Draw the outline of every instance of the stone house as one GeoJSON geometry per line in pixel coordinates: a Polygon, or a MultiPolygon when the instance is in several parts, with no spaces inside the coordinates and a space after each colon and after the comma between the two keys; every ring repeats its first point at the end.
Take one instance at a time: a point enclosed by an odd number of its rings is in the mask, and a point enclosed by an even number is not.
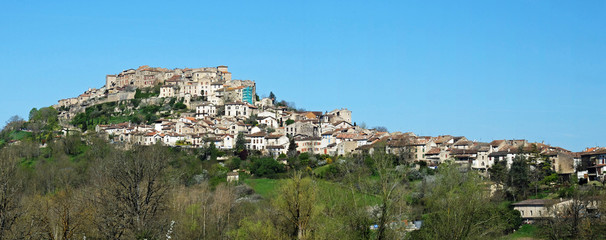
{"type": "Polygon", "coordinates": [[[471,166],[472,168],[480,171],[481,172],[485,172],[492,166],[494,162],[491,162],[489,156],[491,152],[491,148],[490,144],[484,143],[479,143],[474,147],[477,151],[477,153],[476,157],[472,162],[471,166]]]}
{"type": "Polygon", "coordinates": [[[279,123],[278,123],[277,119],[271,116],[268,116],[260,117],[258,115],[257,120],[260,123],[258,124],[263,124],[267,126],[267,127],[274,128],[274,129],[279,127],[279,123]]]}
{"type": "Polygon", "coordinates": [[[237,172],[228,172],[227,175],[227,182],[235,182],[239,181],[239,173],[237,172]]]}
{"type": "Polygon", "coordinates": [[[522,218],[526,223],[533,223],[538,220],[550,217],[554,217],[556,213],[561,211],[572,203],[572,200],[564,200],[542,199],[529,199],[517,203],[513,203],[514,209],[519,211],[522,218]]]}
{"type": "Polygon", "coordinates": [[[341,109],[336,109],[326,114],[323,118],[323,122],[327,122],[336,123],[343,121],[350,123],[352,122],[352,120],[351,116],[352,112],[349,110],[345,108],[341,109]]]}
{"type": "Polygon", "coordinates": [[[207,117],[213,117],[217,115],[217,110],[215,105],[211,103],[205,103],[196,107],[196,118],[201,119],[207,117]]]}
{"type": "Polygon", "coordinates": [[[238,117],[239,116],[243,116],[247,118],[251,116],[251,109],[250,109],[248,104],[241,102],[234,102],[230,103],[226,103],[225,106],[225,115],[228,116],[238,117]]]}
{"type": "Polygon", "coordinates": [[[296,122],[289,125],[285,126],[285,133],[291,136],[299,135],[312,136],[317,136],[318,134],[319,129],[316,125],[309,121],[296,121],[296,122]]]}
{"type": "Polygon", "coordinates": [[[298,135],[293,138],[297,147],[297,152],[301,153],[306,152],[308,152],[314,154],[325,154],[321,144],[321,138],[317,137],[313,137],[305,135],[298,135]]]}
{"type": "Polygon", "coordinates": [[[245,139],[250,141],[247,144],[247,148],[251,150],[257,150],[264,151],[266,148],[266,138],[265,140],[266,133],[264,132],[257,132],[257,133],[246,135],[245,139]]]}
{"type": "Polygon", "coordinates": [[[160,92],[159,97],[162,98],[171,98],[175,96],[176,94],[176,87],[168,85],[165,85],[160,88],[160,92]]]}
{"type": "MultiPolygon", "coordinates": [[[[336,151],[337,154],[340,155],[345,156],[353,153],[357,148],[357,142],[353,141],[345,141],[336,145],[337,150],[336,151]]],[[[322,153],[327,154],[327,150],[322,153]]]]}
{"type": "Polygon", "coordinates": [[[332,131],[328,131],[321,134],[322,141],[322,144],[325,146],[327,146],[331,144],[336,142],[336,137],[334,136],[333,135],[334,132],[332,131]]]}
{"type": "Polygon", "coordinates": [[[543,154],[544,155],[548,158],[552,165],[553,170],[557,173],[561,175],[569,175],[574,174],[575,170],[576,172],[573,156],[571,153],[564,152],[560,152],[550,151],[543,154]]]}
{"type": "Polygon", "coordinates": [[[588,170],[587,176],[589,181],[604,181],[604,176],[606,172],[606,148],[601,148],[599,149],[593,149],[589,151],[583,152],[581,154],[581,161],[580,170],[588,170]]]}
{"type": "Polygon", "coordinates": [[[172,132],[168,133],[163,134],[163,142],[164,144],[169,146],[173,146],[177,145],[177,141],[185,141],[185,136],[172,132]]]}
{"type": "Polygon", "coordinates": [[[158,142],[162,142],[163,137],[160,133],[154,132],[150,132],[143,135],[143,142],[139,144],[144,145],[152,145],[157,143],[158,142]]]}
{"type": "Polygon", "coordinates": [[[289,139],[286,135],[276,134],[270,134],[266,136],[267,144],[268,145],[286,145],[290,143],[289,139]]]}

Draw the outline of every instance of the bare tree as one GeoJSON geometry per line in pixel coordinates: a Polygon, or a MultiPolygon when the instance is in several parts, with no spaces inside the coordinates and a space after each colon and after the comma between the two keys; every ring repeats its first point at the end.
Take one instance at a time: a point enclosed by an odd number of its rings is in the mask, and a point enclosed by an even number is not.
{"type": "Polygon", "coordinates": [[[168,160],[168,154],[165,148],[159,145],[149,147],[139,146],[124,154],[118,153],[106,160],[98,170],[98,191],[93,200],[100,206],[96,221],[100,231],[107,238],[120,238],[125,234],[140,238],[152,238],[160,233],[168,225],[160,220],[160,216],[165,210],[166,195],[168,188],[165,177],[165,173],[168,160]]]}
{"type": "Polygon", "coordinates": [[[16,152],[11,148],[5,148],[0,153],[0,239],[4,239],[22,213],[22,209],[20,207],[20,202],[22,185],[17,176],[17,161],[16,152]]]}
{"type": "Polygon", "coordinates": [[[83,201],[83,192],[77,191],[68,188],[51,195],[41,196],[35,197],[35,208],[30,208],[31,212],[30,219],[38,229],[33,231],[31,235],[43,238],[58,240],[64,240],[76,238],[80,238],[86,236],[85,232],[91,219],[91,208],[87,205],[87,201],[83,201]]]}
{"type": "Polygon", "coordinates": [[[236,199],[236,196],[233,187],[234,186],[222,184],[217,187],[214,193],[213,202],[211,206],[212,214],[214,217],[213,223],[216,228],[216,232],[219,236],[216,238],[223,238],[224,233],[226,228],[230,222],[231,213],[234,207],[234,203],[236,199]]]}
{"type": "Polygon", "coordinates": [[[172,192],[172,215],[175,219],[177,223],[176,227],[175,236],[179,239],[207,239],[207,227],[210,228],[211,224],[209,223],[210,213],[210,207],[212,199],[212,194],[209,186],[207,182],[202,182],[200,184],[188,187],[181,187],[172,192]]]}
{"type": "Polygon", "coordinates": [[[378,146],[375,150],[370,158],[375,173],[379,178],[375,181],[371,182],[370,186],[374,189],[378,189],[377,195],[380,199],[380,205],[378,206],[377,223],[377,239],[386,239],[391,238],[393,233],[388,233],[388,224],[395,221],[401,220],[405,212],[404,193],[404,187],[402,184],[406,175],[395,170],[395,161],[394,156],[386,153],[384,146],[378,146]]]}

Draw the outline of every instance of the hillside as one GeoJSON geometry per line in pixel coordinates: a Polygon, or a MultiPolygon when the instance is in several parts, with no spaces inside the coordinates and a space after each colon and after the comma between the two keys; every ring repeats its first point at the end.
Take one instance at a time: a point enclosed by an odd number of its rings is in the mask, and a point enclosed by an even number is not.
{"type": "MultiPolygon", "coordinates": [[[[45,236],[90,237],[97,239],[118,239],[159,238],[168,235],[186,239],[400,239],[473,238],[479,236],[498,238],[573,236],[578,232],[601,237],[601,231],[592,232],[579,227],[556,231],[558,225],[545,220],[518,230],[523,222],[532,222],[536,219],[517,204],[528,198],[551,203],[580,202],[602,197],[604,192],[600,184],[584,184],[585,179],[576,179],[577,170],[585,171],[604,154],[604,149],[592,149],[582,153],[573,153],[563,148],[520,140],[471,141],[463,136],[418,136],[413,133],[389,132],[382,128],[368,129],[352,121],[352,112],[345,108],[328,111],[307,111],[290,107],[272,92],[269,98],[258,99],[254,80],[233,80],[226,67],[169,70],[145,66],[106,76],[106,87],[90,89],[78,97],[60,100],[57,105],[31,110],[27,121],[17,117],[11,118],[0,134],[0,181],[12,187],[0,188],[0,221],[10,220],[0,225],[0,236],[41,238],[45,236]]],[[[602,227],[606,225],[601,219],[581,214],[584,222],[602,227]]],[[[568,214],[553,219],[570,225],[568,214]]],[[[587,210],[579,205],[578,214],[587,210]]]]}

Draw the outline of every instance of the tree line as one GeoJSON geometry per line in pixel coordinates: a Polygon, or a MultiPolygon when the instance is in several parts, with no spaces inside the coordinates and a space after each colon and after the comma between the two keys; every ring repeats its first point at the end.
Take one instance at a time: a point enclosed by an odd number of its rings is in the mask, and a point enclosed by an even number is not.
{"type": "MultiPolygon", "coordinates": [[[[0,147],[0,239],[164,239],[169,237],[179,239],[462,239],[497,238],[517,230],[522,223],[520,215],[510,204],[513,198],[522,199],[542,189],[531,181],[536,178],[549,184],[550,168],[526,158],[516,159],[508,171],[491,170],[492,180],[503,187],[495,192],[491,188],[492,181],[473,171],[451,162],[440,165],[436,171],[420,163],[413,163],[400,156],[386,153],[384,146],[379,145],[370,152],[345,157],[296,152],[296,146],[290,144],[288,153],[275,158],[245,149],[245,143],[239,135],[234,151],[224,151],[212,146],[197,149],[165,147],[159,144],[151,146],[132,146],[108,143],[104,136],[71,132],[60,135],[46,124],[53,124],[52,109],[32,111],[29,123],[16,117],[1,132],[10,136],[36,122],[44,123],[40,130],[17,141],[7,142],[0,147]],[[272,178],[275,184],[265,196],[255,191],[252,179],[272,178]],[[232,170],[240,171],[241,181],[228,183],[225,176],[232,170]],[[422,221],[421,228],[413,232],[411,221],[422,221]],[[217,156],[230,156],[226,162],[217,162],[217,156]]],[[[571,185],[566,192],[574,201],[570,208],[556,213],[559,217],[539,222],[541,235],[553,239],[596,239],[604,236],[606,225],[599,200],[603,198],[602,190],[571,185]],[[587,214],[586,208],[593,203],[596,211],[587,214]]]]}

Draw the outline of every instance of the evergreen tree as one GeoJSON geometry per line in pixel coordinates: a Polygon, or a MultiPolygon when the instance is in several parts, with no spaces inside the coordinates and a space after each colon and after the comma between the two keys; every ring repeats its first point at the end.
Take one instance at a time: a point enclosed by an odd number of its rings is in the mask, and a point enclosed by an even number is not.
{"type": "Polygon", "coordinates": [[[530,181],[529,170],[529,166],[527,162],[527,158],[522,156],[517,156],[513,161],[509,172],[510,184],[514,191],[514,199],[516,202],[518,197],[525,198],[528,190],[530,181]]]}
{"type": "Polygon", "coordinates": [[[289,141],[288,151],[288,155],[289,157],[293,157],[296,156],[297,152],[296,148],[296,144],[294,138],[295,137],[290,137],[289,141]]]}
{"type": "Polygon", "coordinates": [[[236,139],[236,143],[235,148],[238,153],[244,150],[245,150],[245,139],[244,134],[243,132],[239,132],[236,139]]]}
{"type": "Polygon", "coordinates": [[[507,183],[508,174],[507,170],[506,161],[501,161],[497,160],[492,167],[488,170],[490,175],[490,179],[496,183],[497,184],[503,186],[507,183]]]}

